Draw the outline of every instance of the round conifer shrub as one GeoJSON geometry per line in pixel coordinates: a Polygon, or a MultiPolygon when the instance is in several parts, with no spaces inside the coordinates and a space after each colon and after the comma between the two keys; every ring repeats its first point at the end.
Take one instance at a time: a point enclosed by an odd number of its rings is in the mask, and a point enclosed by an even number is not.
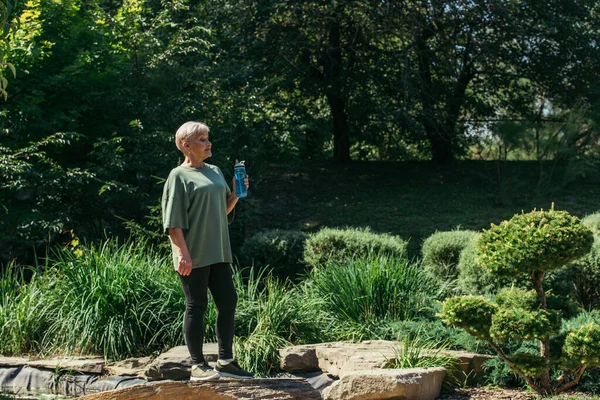
{"type": "Polygon", "coordinates": [[[304,254],[304,262],[308,265],[314,267],[324,265],[331,260],[335,262],[356,257],[362,257],[370,255],[376,255],[387,256],[397,258],[406,258],[406,252],[407,242],[398,236],[388,234],[371,232],[370,228],[351,228],[341,229],[323,228],[318,232],[309,236],[305,243],[304,254]]]}
{"type": "Polygon", "coordinates": [[[533,211],[526,214],[517,214],[508,221],[504,221],[499,225],[493,225],[478,238],[476,246],[476,262],[491,272],[501,276],[516,276],[533,271],[549,271],[560,267],[588,253],[593,242],[593,233],[579,219],[564,211],[533,211]]]}
{"type": "Polygon", "coordinates": [[[600,234],[600,211],[592,214],[588,215],[582,219],[582,222],[596,234],[600,234]]]}
{"type": "Polygon", "coordinates": [[[246,239],[241,248],[241,255],[242,262],[246,265],[253,265],[259,268],[268,266],[271,270],[273,275],[283,279],[287,278],[294,279],[299,275],[305,271],[305,265],[302,260],[304,245],[308,235],[303,232],[295,230],[285,230],[275,229],[258,233],[246,239]]]}
{"type": "Polygon", "coordinates": [[[480,234],[478,234],[467,245],[463,250],[460,255],[457,267],[458,276],[456,282],[456,288],[459,293],[470,295],[479,295],[496,293],[501,289],[515,284],[515,280],[509,277],[501,277],[495,276],[476,262],[476,248],[475,243],[480,234]]]}
{"type": "Polygon", "coordinates": [[[457,266],[459,262],[460,254],[467,246],[473,242],[477,234],[475,231],[465,230],[455,230],[451,231],[437,232],[427,238],[423,243],[421,250],[424,268],[428,274],[438,280],[446,281],[451,280],[455,280],[458,276],[457,266]]]}

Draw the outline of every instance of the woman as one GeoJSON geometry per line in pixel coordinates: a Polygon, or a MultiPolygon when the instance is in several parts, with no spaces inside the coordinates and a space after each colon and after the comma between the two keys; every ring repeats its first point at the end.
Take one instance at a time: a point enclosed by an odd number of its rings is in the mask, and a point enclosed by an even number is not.
{"type": "MultiPolygon", "coordinates": [[[[204,162],[212,155],[208,126],[199,122],[192,121],[184,123],[177,131],[175,138],[176,145],[185,158],[182,164],[171,171],[164,187],[162,200],[163,226],[171,241],[174,265],[182,285],[186,300],[186,310],[184,324],[185,340],[193,362],[191,380],[217,379],[221,376],[241,378],[252,378],[251,374],[241,368],[233,357],[234,317],[237,300],[230,267],[232,260],[228,228],[227,216],[234,208],[238,199],[228,186],[220,169],[204,162]],[[214,369],[210,368],[203,355],[204,324],[203,320],[207,305],[207,289],[211,290],[218,312],[216,327],[219,351],[219,358],[214,369]]],[[[248,189],[249,185],[247,175],[244,182],[248,189]]]]}

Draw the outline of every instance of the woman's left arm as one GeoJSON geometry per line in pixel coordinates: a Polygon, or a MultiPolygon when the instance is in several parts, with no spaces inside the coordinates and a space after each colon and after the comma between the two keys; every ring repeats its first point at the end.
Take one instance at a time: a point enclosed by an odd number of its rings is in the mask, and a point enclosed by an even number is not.
{"type": "MultiPolygon", "coordinates": [[[[227,199],[227,214],[230,214],[239,200],[235,193],[236,182],[236,178],[234,176],[233,181],[233,186],[234,190],[232,191],[227,199]]],[[[244,180],[244,183],[247,190],[249,187],[249,183],[248,176],[247,174],[244,180]]]]}

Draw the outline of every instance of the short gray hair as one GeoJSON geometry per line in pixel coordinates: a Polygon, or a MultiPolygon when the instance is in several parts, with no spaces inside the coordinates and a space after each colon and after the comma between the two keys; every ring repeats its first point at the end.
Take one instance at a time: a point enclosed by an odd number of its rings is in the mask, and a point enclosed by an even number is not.
{"type": "Polygon", "coordinates": [[[183,152],[183,142],[190,141],[195,139],[201,135],[209,133],[209,127],[205,124],[201,122],[197,121],[188,121],[179,127],[175,135],[175,142],[178,149],[183,152]]]}

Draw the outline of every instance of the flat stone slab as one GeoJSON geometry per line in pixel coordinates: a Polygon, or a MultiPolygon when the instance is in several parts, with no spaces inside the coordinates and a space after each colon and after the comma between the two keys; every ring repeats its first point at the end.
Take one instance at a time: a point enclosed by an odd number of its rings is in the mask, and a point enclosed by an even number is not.
{"type": "Polygon", "coordinates": [[[445,368],[417,368],[415,369],[389,369],[354,371],[347,374],[342,378],[334,383],[323,391],[323,400],[368,400],[391,399],[414,400],[433,400],[439,396],[446,372],[445,368]]]}
{"type": "Polygon", "coordinates": [[[138,376],[142,377],[146,368],[153,361],[153,357],[143,357],[141,358],[132,358],[124,360],[117,362],[107,363],[105,367],[108,374],[116,376],[138,376]]]}
{"type": "MultiPolygon", "coordinates": [[[[383,367],[388,359],[393,359],[401,346],[401,342],[376,340],[358,343],[338,342],[295,346],[291,346],[280,350],[280,368],[289,373],[321,371],[337,376],[342,377],[354,371],[379,369],[383,367]]],[[[483,363],[493,356],[449,350],[440,352],[459,359],[458,368],[466,377],[474,378],[483,374],[483,363]]]]}
{"type": "Polygon", "coordinates": [[[30,359],[19,357],[0,357],[0,367],[10,367],[29,366],[33,368],[38,368],[49,369],[54,371],[58,369],[66,371],[74,371],[88,373],[100,374],[104,373],[105,361],[102,357],[58,357],[47,359],[30,359]]]}
{"type": "Polygon", "coordinates": [[[30,359],[19,357],[4,357],[0,356],[0,367],[18,367],[26,365],[29,360],[30,359]]]}
{"type": "Polygon", "coordinates": [[[273,378],[275,379],[250,379],[244,380],[224,379],[208,382],[195,381],[181,382],[154,382],[143,385],[81,397],[80,400],[136,400],[140,399],[157,400],[226,400],[247,399],[302,400],[321,399],[320,393],[314,389],[303,379],[273,378]]]}
{"type": "Polygon", "coordinates": [[[26,365],[35,368],[41,368],[53,370],[76,371],[86,373],[101,374],[105,372],[105,360],[101,357],[57,357],[57,358],[34,360],[36,361],[27,361],[26,365]]]}
{"type": "MultiPolygon", "coordinates": [[[[177,346],[159,355],[151,363],[147,364],[140,376],[150,381],[169,379],[177,380],[182,379],[189,379],[192,363],[187,346],[177,346]]],[[[215,343],[206,343],[203,348],[204,357],[209,362],[215,362],[218,358],[218,345],[215,343]]]]}

